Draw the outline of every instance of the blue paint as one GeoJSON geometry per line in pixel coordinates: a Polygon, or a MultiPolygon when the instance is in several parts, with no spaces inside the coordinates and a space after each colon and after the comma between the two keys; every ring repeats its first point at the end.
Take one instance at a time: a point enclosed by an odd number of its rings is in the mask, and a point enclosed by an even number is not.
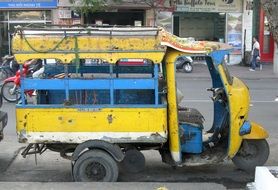
{"type": "Polygon", "coordinates": [[[195,153],[197,154],[202,152],[202,127],[200,126],[194,126],[188,123],[183,123],[179,126],[182,128],[183,132],[183,133],[180,139],[181,145],[181,151],[184,153],[195,153]]]}
{"type": "Polygon", "coordinates": [[[155,104],[158,105],[159,95],[159,94],[158,90],[159,92],[158,87],[159,84],[158,79],[158,67],[157,63],[154,67],[154,81],[155,85],[154,83],[155,91],[155,104]]]}
{"type": "Polygon", "coordinates": [[[111,64],[109,68],[110,68],[110,104],[113,105],[114,105],[114,91],[113,76],[113,67],[111,64]]]}
{"type": "Polygon", "coordinates": [[[154,79],[121,79],[117,78],[119,79],[113,79],[114,83],[114,89],[153,89],[155,88],[155,84],[154,79]]]}
{"type": "MultiPolygon", "coordinates": [[[[143,74],[141,73],[148,74],[152,74],[153,72],[153,67],[152,65],[132,66],[118,66],[110,64],[110,65],[105,64],[101,65],[89,65],[91,66],[83,65],[81,64],[79,68],[78,70],[77,68],[78,73],[111,73],[110,67],[112,67],[112,73],[120,73],[118,74],[125,73],[134,74],[138,73],[143,74]]],[[[45,70],[44,72],[46,76],[53,76],[64,72],[64,66],[62,65],[45,65],[45,70]]],[[[68,67],[68,72],[71,73],[76,73],[76,66],[72,64],[69,64],[68,67]]]]}
{"type": "Polygon", "coordinates": [[[137,108],[148,108],[159,109],[163,108],[167,109],[167,105],[155,105],[151,104],[139,105],[127,105],[129,104],[123,105],[124,104],[114,105],[107,104],[99,105],[73,105],[65,106],[64,104],[46,105],[47,104],[41,105],[26,105],[18,104],[17,103],[16,108],[21,109],[19,108],[26,109],[24,108],[43,109],[47,108],[52,109],[50,108],[54,109],[59,108],[57,109],[74,108],[72,109],[79,108],[96,108],[100,109],[107,108],[128,108],[132,109],[137,108]]]}
{"type": "Polygon", "coordinates": [[[92,79],[88,80],[80,79],[35,79],[25,78],[22,82],[26,90],[27,89],[48,90],[61,90],[66,89],[67,85],[69,90],[93,89],[110,89],[110,84],[111,80],[112,80],[112,84],[114,87],[114,89],[154,89],[155,87],[155,80],[153,79],[109,79],[92,79]]]}
{"type": "MultiPolygon", "coordinates": [[[[206,57],[206,61],[207,63],[208,69],[210,73],[212,81],[212,87],[215,88],[224,88],[224,86],[222,82],[222,80],[217,69],[216,70],[214,63],[213,65],[213,61],[211,57],[206,57]]],[[[223,113],[227,112],[226,111],[222,104],[217,101],[218,102],[214,102],[214,110],[213,125],[211,130],[215,130],[213,129],[218,128],[221,126],[222,122],[223,113]]]]}
{"type": "MultiPolygon", "coordinates": [[[[158,86],[159,85],[158,78],[158,65],[142,66],[145,68],[152,68],[152,78],[114,78],[114,72],[118,70],[121,67],[114,65],[106,65],[105,68],[108,68],[109,77],[105,78],[81,79],[72,78],[56,79],[40,79],[24,78],[22,81],[24,89],[31,89],[38,90],[37,103],[47,105],[63,105],[67,107],[73,105],[106,105],[106,107],[121,105],[150,105],[154,104],[157,105],[161,104],[158,86]]],[[[66,73],[75,72],[76,67],[72,65],[66,65],[60,68],[60,65],[57,66],[59,72],[63,71],[66,73]]],[[[56,68],[52,66],[47,68],[49,73],[49,68],[56,68]]],[[[52,74],[56,72],[52,70],[52,74]]],[[[132,66],[133,69],[136,66],[132,66]]]]}
{"type": "Polygon", "coordinates": [[[37,0],[23,1],[19,1],[7,0],[9,1],[1,2],[0,3],[0,8],[6,9],[5,8],[21,9],[28,8],[32,9],[37,8],[57,8],[57,0],[37,0]]]}
{"type": "MultiPolygon", "coordinates": [[[[26,97],[25,99],[25,94],[24,91],[25,93],[25,89],[24,82],[23,84],[21,80],[20,83],[21,81],[20,86],[21,100],[22,105],[25,105],[25,101],[26,97]]],[[[20,65],[20,80],[24,79],[23,78],[23,65],[20,65]]]]}
{"type": "Polygon", "coordinates": [[[250,134],[251,130],[251,123],[249,121],[245,121],[241,127],[239,132],[240,136],[247,135],[245,134],[250,134]]]}
{"type": "Polygon", "coordinates": [[[225,55],[228,55],[229,54],[231,50],[216,50],[218,51],[214,51],[209,54],[210,57],[212,57],[214,64],[217,65],[221,64],[223,62],[225,55]]]}

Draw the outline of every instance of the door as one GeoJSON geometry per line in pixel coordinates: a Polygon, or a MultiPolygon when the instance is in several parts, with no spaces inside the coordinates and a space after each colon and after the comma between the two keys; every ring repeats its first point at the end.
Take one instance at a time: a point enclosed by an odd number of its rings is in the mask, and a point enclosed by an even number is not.
{"type": "Polygon", "coordinates": [[[261,48],[261,61],[264,62],[269,62],[273,63],[274,47],[274,40],[272,34],[270,33],[268,20],[267,19],[263,10],[261,8],[260,17],[260,25],[259,40],[261,48]]]}

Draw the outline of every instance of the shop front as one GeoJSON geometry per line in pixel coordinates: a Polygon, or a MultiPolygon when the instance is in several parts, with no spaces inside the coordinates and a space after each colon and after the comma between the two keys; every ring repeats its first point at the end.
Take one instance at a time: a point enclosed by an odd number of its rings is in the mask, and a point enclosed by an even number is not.
{"type": "Polygon", "coordinates": [[[109,12],[101,12],[91,13],[85,16],[84,21],[85,24],[107,25],[116,25],[135,26],[133,25],[141,26],[145,25],[144,20],[145,10],[139,9],[140,10],[132,9],[121,9],[114,12],[113,11],[109,12]]]}
{"type": "Polygon", "coordinates": [[[34,0],[26,1],[0,0],[0,55],[1,57],[11,53],[11,49],[10,44],[13,32],[17,26],[30,26],[28,27],[37,26],[41,26],[47,24],[52,24],[52,15],[51,10],[57,8],[57,0],[34,0]]]}
{"type": "Polygon", "coordinates": [[[231,1],[215,0],[181,0],[177,2],[177,8],[174,14],[174,26],[173,30],[174,34],[184,38],[192,37],[196,40],[207,40],[212,41],[225,42],[231,45],[234,49],[230,57],[230,63],[235,64],[240,62],[242,58],[243,50],[243,11],[244,1],[237,1],[229,0],[231,1]]]}

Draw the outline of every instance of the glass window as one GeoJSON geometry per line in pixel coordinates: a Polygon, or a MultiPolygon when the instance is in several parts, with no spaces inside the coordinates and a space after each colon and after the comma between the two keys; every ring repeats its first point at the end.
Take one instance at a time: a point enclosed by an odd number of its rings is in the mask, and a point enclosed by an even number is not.
{"type": "Polygon", "coordinates": [[[45,20],[45,11],[10,11],[9,19],[12,20],[18,20],[22,21],[27,20],[45,20]]]}
{"type": "Polygon", "coordinates": [[[51,17],[51,11],[49,10],[50,11],[45,11],[45,17],[46,21],[50,21],[51,23],[51,19],[52,15],[51,17]]]}
{"type": "Polygon", "coordinates": [[[8,35],[9,37],[8,28],[8,23],[6,22],[0,22],[0,57],[2,57],[8,54],[9,54],[9,46],[8,35]]]}
{"type": "Polygon", "coordinates": [[[3,21],[8,21],[8,12],[6,11],[0,11],[0,19],[1,23],[3,21]]]}

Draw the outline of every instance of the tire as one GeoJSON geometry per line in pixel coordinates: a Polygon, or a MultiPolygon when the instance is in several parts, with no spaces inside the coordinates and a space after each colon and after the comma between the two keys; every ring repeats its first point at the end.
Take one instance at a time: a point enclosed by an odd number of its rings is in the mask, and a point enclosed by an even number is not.
{"type": "Polygon", "coordinates": [[[182,67],[183,71],[186,73],[191,73],[193,71],[193,67],[191,63],[187,62],[185,62],[182,67]]]}
{"type": "Polygon", "coordinates": [[[10,92],[13,87],[14,89],[14,82],[10,81],[4,83],[1,89],[1,93],[4,99],[9,102],[17,102],[21,97],[20,91],[19,87],[16,87],[14,95],[10,92]]]}
{"type": "Polygon", "coordinates": [[[95,150],[90,150],[82,154],[74,164],[73,169],[73,177],[75,181],[80,182],[113,182],[117,181],[119,171],[118,166],[115,160],[107,153],[101,150],[95,150]]]}
{"type": "Polygon", "coordinates": [[[236,155],[232,160],[235,165],[239,168],[248,172],[252,172],[255,170],[256,166],[260,166],[264,165],[268,158],[269,154],[269,146],[266,140],[265,139],[261,139],[259,140],[243,140],[242,145],[240,149],[236,155]]]}

